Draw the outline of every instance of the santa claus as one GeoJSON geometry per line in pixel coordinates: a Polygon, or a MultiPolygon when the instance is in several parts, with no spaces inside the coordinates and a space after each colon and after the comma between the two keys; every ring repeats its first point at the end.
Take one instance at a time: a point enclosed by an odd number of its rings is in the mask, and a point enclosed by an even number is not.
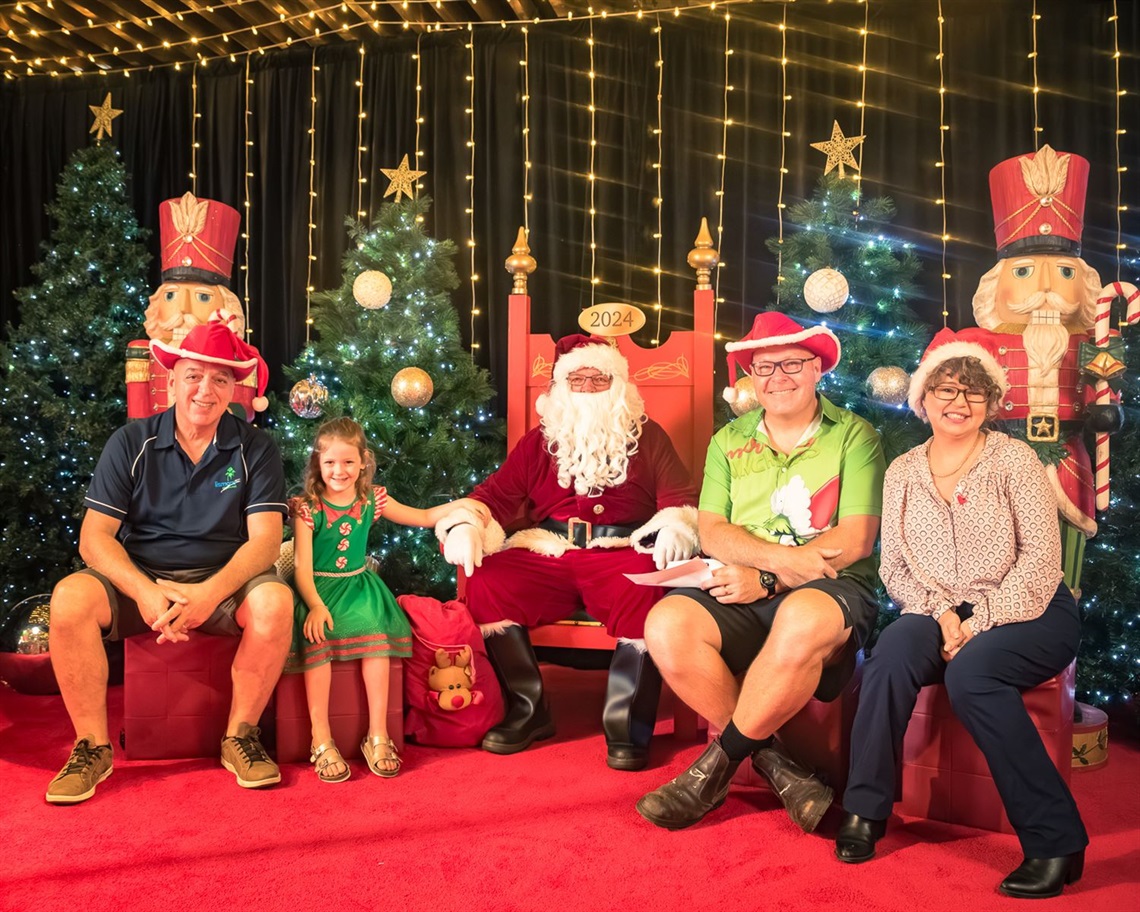
{"type": "Polygon", "coordinates": [[[507,717],[484,737],[483,749],[500,754],[512,754],[555,734],[528,628],[561,620],[584,609],[619,640],[610,667],[603,722],[608,766],[633,771],[646,767],[661,681],[642,640],[645,617],[665,590],[631,583],[624,574],[647,572],[697,552],[697,490],[663,428],[645,416],[643,400],[629,378],[628,364],[615,347],[603,340],[575,334],[558,341],[549,391],[536,403],[541,423],[521,439],[502,466],[469,495],[488,506],[494,521],[485,528],[475,515],[460,510],[444,518],[436,527],[447,560],[468,570],[467,599],[470,611],[485,633],[488,652],[508,699],[507,717]],[[503,527],[519,529],[503,543],[503,527]]]}
{"type": "Polygon", "coordinates": [[[973,302],[974,316],[981,329],[967,329],[960,335],[968,341],[977,341],[993,352],[1006,373],[1011,387],[1001,406],[1001,417],[1019,423],[1026,440],[1038,449],[1054,487],[1064,528],[1066,582],[1074,589],[1078,588],[1085,539],[1096,535],[1093,475],[1090,459],[1081,434],[1084,429],[1111,433],[1120,426],[1119,407],[1094,404],[1093,377],[1082,376],[1081,343],[1091,353],[1096,304],[1102,286],[1097,272],[1080,258],[1089,162],[1076,154],[1058,153],[1046,144],[1039,151],[1000,162],[989,175],[999,261],[980,281],[973,302]]]}

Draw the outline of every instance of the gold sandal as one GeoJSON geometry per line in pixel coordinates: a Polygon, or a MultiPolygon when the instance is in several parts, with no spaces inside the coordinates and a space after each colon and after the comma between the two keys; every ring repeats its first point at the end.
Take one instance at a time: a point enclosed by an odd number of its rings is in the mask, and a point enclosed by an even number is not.
{"type": "Polygon", "coordinates": [[[351,771],[343,756],[337,747],[334,740],[330,739],[320,745],[311,748],[310,763],[314,764],[315,771],[320,781],[328,783],[338,783],[346,780],[351,776],[351,771]],[[333,774],[328,772],[328,768],[338,763],[344,767],[341,773],[333,774]]]}
{"type": "Polygon", "coordinates": [[[371,770],[375,775],[386,778],[393,778],[399,773],[402,762],[395,745],[391,739],[385,739],[378,736],[366,736],[361,744],[361,750],[371,770]],[[395,768],[390,770],[379,765],[386,761],[395,761],[395,768]]]}

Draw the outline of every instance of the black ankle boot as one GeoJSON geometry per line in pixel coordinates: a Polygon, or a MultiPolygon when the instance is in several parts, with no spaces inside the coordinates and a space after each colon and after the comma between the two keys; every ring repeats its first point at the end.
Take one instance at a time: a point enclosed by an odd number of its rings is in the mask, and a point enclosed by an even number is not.
{"type": "Polygon", "coordinates": [[[502,686],[507,703],[507,709],[504,721],[487,732],[482,742],[483,749],[496,754],[512,754],[527,749],[534,741],[550,738],[554,733],[554,727],[544,695],[542,679],[527,629],[514,624],[499,634],[493,634],[485,639],[489,658],[502,686]]]}
{"type": "Polygon", "coordinates": [[[610,665],[603,719],[603,725],[607,746],[607,764],[610,768],[630,771],[644,769],[648,762],[648,748],[654,729],[662,681],[660,674],[648,653],[629,642],[619,642],[610,665]]]}
{"type": "Polygon", "coordinates": [[[1082,877],[1084,863],[1085,849],[1071,855],[1052,858],[1024,858],[1020,866],[1003,880],[999,886],[1000,892],[1011,897],[1031,899],[1047,898],[1060,896],[1065,885],[1074,883],[1082,877]]]}
{"type": "Polygon", "coordinates": [[[807,834],[814,830],[832,803],[834,791],[811,772],[798,764],[786,751],[779,741],[773,740],[770,746],[762,748],[753,754],[752,763],[755,770],[766,778],[784,806],[792,821],[807,834]]]}
{"type": "Polygon", "coordinates": [[[874,857],[876,842],[886,834],[887,821],[872,820],[847,812],[837,831],[835,853],[837,858],[845,863],[856,864],[868,861],[874,857]]]}

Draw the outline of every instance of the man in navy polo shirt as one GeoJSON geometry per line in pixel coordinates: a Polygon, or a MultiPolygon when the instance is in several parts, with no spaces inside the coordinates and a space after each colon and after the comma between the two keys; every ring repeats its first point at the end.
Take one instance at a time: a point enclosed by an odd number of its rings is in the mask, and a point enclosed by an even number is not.
{"type": "Polygon", "coordinates": [[[150,629],[172,648],[200,633],[242,637],[233,667],[233,698],[220,760],[242,787],[257,788],[280,782],[280,771],[262,748],[257,723],[283,667],[290,641],[293,609],[290,590],[274,573],[287,509],[282,464],[274,441],[228,411],[236,383],[265,365],[258,352],[218,322],[195,327],[178,347],[154,340],[150,350],[169,373],[170,410],[119,428],[105,446],[88,492],[78,548],[88,567],[63,579],[54,590],[51,603],[50,650],[53,666],[77,739],[67,764],[49,785],[46,801],[68,805],[86,800],[113,769],[106,708],[107,665],[101,639],[117,639],[150,629]]]}

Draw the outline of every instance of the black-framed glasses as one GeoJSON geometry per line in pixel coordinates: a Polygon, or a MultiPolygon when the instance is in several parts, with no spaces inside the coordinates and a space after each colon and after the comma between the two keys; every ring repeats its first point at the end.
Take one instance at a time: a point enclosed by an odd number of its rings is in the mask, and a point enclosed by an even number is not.
{"type": "Polygon", "coordinates": [[[764,361],[754,362],[750,365],[751,373],[758,377],[767,377],[773,375],[778,367],[787,375],[794,375],[802,372],[804,364],[815,360],[818,355],[806,358],[788,359],[777,362],[768,362],[764,361]]]}
{"type": "Polygon", "coordinates": [[[609,389],[612,383],[612,375],[608,374],[584,375],[579,375],[569,374],[566,379],[572,391],[599,390],[605,390],[609,389]]]}
{"type": "Polygon", "coordinates": [[[954,402],[961,394],[968,403],[978,404],[986,403],[990,397],[985,391],[976,389],[967,389],[946,385],[941,385],[930,389],[931,394],[939,401],[954,402]]]}

